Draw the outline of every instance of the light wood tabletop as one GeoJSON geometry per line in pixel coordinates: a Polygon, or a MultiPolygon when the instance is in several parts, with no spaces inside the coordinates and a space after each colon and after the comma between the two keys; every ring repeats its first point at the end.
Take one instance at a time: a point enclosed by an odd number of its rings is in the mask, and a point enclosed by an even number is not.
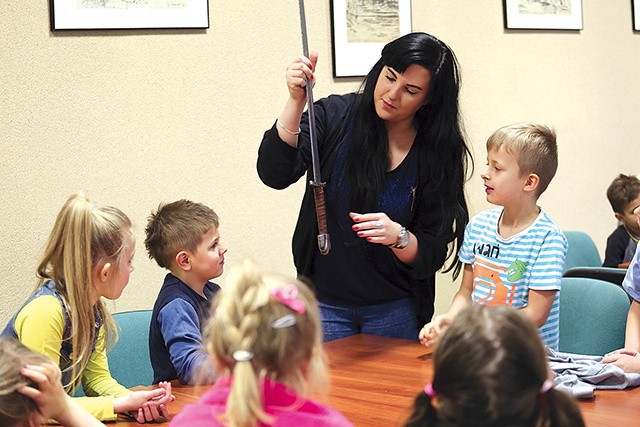
{"type": "MultiPolygon", "coordinates": [[[[331,373],[331,388],[325,402],[339,410],[356,426],[402,426],[410,414],[415,397],[432,378],[433,370],[431,355],[416,341],[388,338],[369,335],[357,335],[323,344],[330,360],[331,373]]],[[[594,399],[577,401],[588,427],[638,426],[640,418],[640,388],[613,391],[596,390],[594,399]]],[[[177,385],[173,389],[176,400],[170,407],[171,413],[177,413],[185,405],[196,401],[207,388],[177,385]]],[[[116,426],[140,426],[135,421],[119,420],[116,426]]]]}

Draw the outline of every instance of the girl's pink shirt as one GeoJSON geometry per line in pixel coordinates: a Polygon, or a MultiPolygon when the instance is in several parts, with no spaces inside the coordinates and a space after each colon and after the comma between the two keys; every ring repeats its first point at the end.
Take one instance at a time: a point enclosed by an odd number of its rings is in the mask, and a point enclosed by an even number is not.
{"type": "MultiPolygon", "coordinates": [[[[321,427],[352,427],[351,423],[338,411],[328,406],[301,396],[281,383],[266,379],[263,386],[264,406],[265,412],[273,417],[275,421],[274,425],[280,427],[297,427],[310,425],[321,427]]],[[[232,376],[221,377],[195,404],[185,406],[183,410],[172,419],[170,427],[224,426],[220,417],[225,413],[227,398],[230,392],[232,381],[232,376]]],[[[260,423],[259,427],[268,425],[260,423]]]]}

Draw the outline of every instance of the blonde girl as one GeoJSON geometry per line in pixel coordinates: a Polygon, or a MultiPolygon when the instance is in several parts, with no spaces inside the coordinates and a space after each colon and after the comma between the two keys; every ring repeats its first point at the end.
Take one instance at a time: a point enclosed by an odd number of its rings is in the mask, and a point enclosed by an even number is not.
{"type": "Polygon", "coordinates": [[[61,375],[60,369],[47,357],[29,349],[16,340],[8,338],[0,338],[0,425],[6,427],[30,427],[40,426],[49,419],[54,419],[64,427],[105,427],[102,423],[83,409],[66,394],[60,381],[61,375]]]}
{"type": "Polygon", "coordinates": [[[327,385],[327,367],[321,343],[321,329],[317,304],[313,294],[307,285],[290,277],[277,274],[261,272],[253,262],[247,261],[231,269],[227,282],[215,297],[212,315],[205,331],[205,341],[210,355],[222,376],[202,397],[198,403],[188,406],[172,420],[171,426],[201,426],[222,425],[234,427],[273,425],[298,427],[304,425],[341,427],[351,425],[338,411],[305,397],[314,392],[325,392],[327,385]]]}
{"type": "Polygon", "coordinates": [[[69,197],[57,217],[37,272],[40,282],[36,290],[13,317],[3,331],[1,335],[16,338],[28,347],[49,357],[58,364],[62,373],[62,383],[67,393],[73,394],[81,383],[87,397],[79,398],[77,402],[100,420],[115,420],[118,413],[131,413],[140,422],[150,421],[167,416],[166,404],[172,399],[170,384],[162,384],[154,390],[132,392],[119,384],[110,374],[106,354],[106,342],[112,342],[116,335],[114,322],[100,298],[117,299],[129,281],[135,245],[130,219],[115,207],[97,207],[80,192],[69,197]]]}

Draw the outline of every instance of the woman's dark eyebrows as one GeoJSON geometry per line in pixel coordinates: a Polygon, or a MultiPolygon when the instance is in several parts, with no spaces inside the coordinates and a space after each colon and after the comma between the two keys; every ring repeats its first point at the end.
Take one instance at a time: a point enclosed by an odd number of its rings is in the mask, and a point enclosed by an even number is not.
{"type": "MultiPolygon", "coordinates": [[[[386,66],[387,70],[392,74],[394,78],[397,78],[397,74],[396,71],[391,68],[392,67],[386,66]]],[[[424,89],[421,86],[413,84],[407,83],[407,86],[412,87],[416,89],[420,90],[424,89]]]]}

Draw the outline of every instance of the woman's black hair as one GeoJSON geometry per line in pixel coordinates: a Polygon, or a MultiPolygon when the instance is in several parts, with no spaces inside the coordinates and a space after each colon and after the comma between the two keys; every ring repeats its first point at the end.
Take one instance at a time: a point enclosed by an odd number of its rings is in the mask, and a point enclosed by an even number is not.
{"type": "MultiPolygon", "coordinates": [[[[430,180],[419,197],[428,201],[437,211],[432,214],[443,218],[439,230],[428,230],[436,242],[448,244],[455,241],[455,250],[450,250],[448,258],[461,246],[465,227],[469,219],[464,190],[464,184],[468,177],[469,169],[473,167],[473,159],[464,137],[458,103],[460,87],[460,78],[457,61],[454,54],[448,46],[433,36],[418,32],[408,34],[389,43],[383,48],[381,57],[365,78],[359,91],[360,95],[355,106],[355,121],[354,132],[347,158],[347,173],[352,186],[351,208],[355,211],[367,212],[375,206],[388,166],[388,141],[385,122],[376,114],[373,95],[378,78],[386,65],[403,74],[410,65],[417,64],[427,69],[430,73],[429,91],[426,104],[415,114],[414,123],[417,132],[416,144],[425,145],[427,172],[430,180]]],[[[460,262],[454,261],[445,271],[454,270],[454,278],[460,272],[460,262]]]]}

